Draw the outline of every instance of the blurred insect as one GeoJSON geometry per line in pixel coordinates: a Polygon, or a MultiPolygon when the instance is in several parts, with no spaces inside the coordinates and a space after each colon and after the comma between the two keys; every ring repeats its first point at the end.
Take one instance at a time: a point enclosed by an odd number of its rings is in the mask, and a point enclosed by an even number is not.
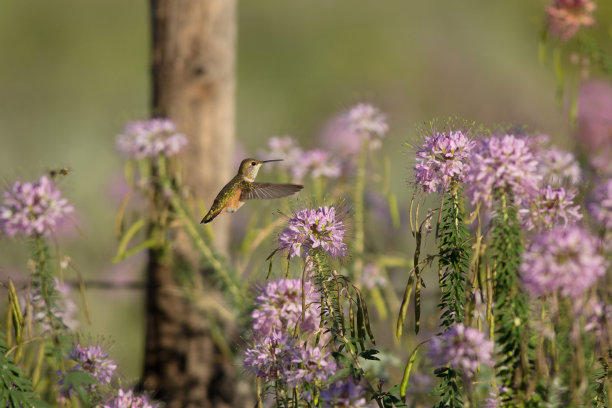
{"type": "Polygon", "coordinates": [[[209,211],[202,220],[201,223],[207,223],[211,221],[224,210],[227,212],[235,212],[244,204],[246,200],[257,199],[270,199],[288,196],[297,192],[303,188],[303,185],[293,184],[263,183],[253,182],[262,164],[270,162],[282,161],[280,159],[260,161],[256,159],[248,158],[241,162],[236,176],[228,183],[223,188],[216,197],[209,211]]]}
{"type": "Polygon", "coordinates": [[[62,167],[60,168],[52,169],[48,171],[48,174],[51,179],[55,180],[55,179],[60,177],[61,176],[65,176],[71,173],[71,169],[66,167],[62,167]]]}

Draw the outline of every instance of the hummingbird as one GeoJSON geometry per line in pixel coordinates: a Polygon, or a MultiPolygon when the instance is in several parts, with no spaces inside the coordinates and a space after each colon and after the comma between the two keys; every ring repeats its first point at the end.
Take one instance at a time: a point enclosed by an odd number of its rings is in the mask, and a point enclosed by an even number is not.
{"type": "Polygon", "coordinates": [[[293,184],[265,183],[254,182],[255,178],[262,164],[270,162],[282,161],[282,159],[267,160],[261,161],[256,159],[248,158],[241,161],[237,175],[223,187],[216,197],[209,211],[202,220],[201,223],[208,223],[211,221],[224,210],[231,213],[236,211],[244,204],[246,200],[257,199],[270,199],[288,196],[297,192],[303,188],[303,185],[293,184]]]}

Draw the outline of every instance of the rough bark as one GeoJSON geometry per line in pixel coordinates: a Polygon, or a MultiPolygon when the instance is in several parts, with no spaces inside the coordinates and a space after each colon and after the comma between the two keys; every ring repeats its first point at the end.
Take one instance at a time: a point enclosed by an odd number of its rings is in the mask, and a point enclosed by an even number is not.
{"type": "MultiPolygon", "coordinates": [[[[153,42],[152,65],[152,102],[153,116],[172,118],[189,140],[187,151],[180,156],[185,184],[195,200],[201,199],[205,205],[209,205],[220,187],[231,178],[234,129],[235,47],[235,0],[151,0],[151,10],[153,42]]],[[[241,406],[235,397],[234,381],[235,371],[231,362],[224,358],[212,339],[209,323],[190,301],[183,297],[170,260],[181,257],[193,260],[187,241],[179,233],[172,250],[180,252],[164,256],[154,251],[150,252],[147,270],[147,314],[143,386],[166,403],[168,408],[241,406]]],[[[220,217],[213,226],[217,248],[223,251],[227,244],[228,230],[227,219],[220,217]]]]}

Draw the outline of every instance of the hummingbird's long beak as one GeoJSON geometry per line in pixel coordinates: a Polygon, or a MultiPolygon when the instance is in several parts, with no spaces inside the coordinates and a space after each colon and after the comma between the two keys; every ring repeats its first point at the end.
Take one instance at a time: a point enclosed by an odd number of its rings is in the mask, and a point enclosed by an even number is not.
{"type": "Polygon", "coordinates": [[[262,163],[266,163],[273,162],[283,161],[283,159],[274,159],[270,160],[266,160],[262,161],[262,163]]]}

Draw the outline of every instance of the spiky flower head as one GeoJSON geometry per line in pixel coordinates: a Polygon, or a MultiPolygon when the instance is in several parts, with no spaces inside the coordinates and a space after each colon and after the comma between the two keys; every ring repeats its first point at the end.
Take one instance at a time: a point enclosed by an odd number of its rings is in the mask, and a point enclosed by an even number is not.
{"type": "Polygon", "coordinates": [[[302,332],[314,332],[319,326],[320,304],[319,295],[310,281],[304,281],[304,288],[306,309],[302,320],[302,281],[298,279],[281,279],[276,281],[270,281],[256,300],[256,307],[251,315],[253,319],[253,333],[256,338],[262,338],[270,335],[275,331],[293,335],[298,324],[302,332]]]}
{"type": "Polygon", "coordinates": [[[612,229],[612,178],[597,187],[593,193],[587,204],[587,208],[590,214],[596,222],[597,221],[602,226],[607,229],[612,229]]]}
{"type": "Polygon", "coordinates": [[[282,231],[279,237],[280,248],[289,251],[289,257],[301,256],[306,257],[314,250],[321,250],[336,258],[345,256],[347,252],[347,246],[344,240],[347,230],[346,215],[342,207],[337,208],[334,206],[323,206],[316,209],[310,208],[297,211],[293,215],[289,220],[288,227],[282,231]]]}
{"type": "Polygon", "coordinates": [[[537,171],[538,164],[531,151],[525,138],[519,138],[513,135],[505,135],[501,137],[491,137],[482,141],[472,154],[466,182],[471,200],[474,205],[480,202],[486,207],[491,207],[493,200],[498,193],[508,194],[517,203],[528,202],[537,195],[539,185],[541,178],[537,171]]]}
{"type": "Polygon", "coordinates": [[[37,182],[15,182],[11,190],[4,190],[4,202],[0,209],[0,228],[7,236],[23,235],[21,236],[50,235],[66,219],[66,215],[74,211],[73,207],[69,205],[67,199],[63,198],[60,190],[55,187],[48,177],[44,176],[37,182]]]}
{"type": "Polygon", "coordinates": [[[104,408],[156,408],[160,406],[159,404],[150,401],[146,395],[137,395],[131,390],[124,391],[123,389],[119,389],[115,398],[109,402],[104,405],[104,408]]]}
{"type": "Polygon", "coordinates": [[[113,375],[117,367],[114,361],[110,359],[109,355],[103,352],[100,346],[92,346],[82,347],[78,343],[70,352],[69,358],[75,361],[76,363],[72,370],[75,371],[82,371],[88,373],[102,384],[106,384],[110,383],[113,375]]]}
{"type": "Polygon", "coordinates": [[[591,0],[555,0],[548,6],[546,10],[548,17],[548,29],[551,34],[565,41],[569,39],[575,35],[581,27],[594,25],[595,21],[593,17],[593,13],[596,8],[595,3],[591,0]]]}
{"type": "Polygon", "coordinates": [[[522,254],[523,262],[520,267],[523,285],[533,297],[543,296],[557,292],[561,295],[576,299],[581,298],[586,290],[605,274],[607,263],[599,252],[599,243],[595,237],[581,227],[575,226],[558,227],[534,236],[528,249],[522,254]]]}
{"type": "Polygon", "coordinates": [[[579,205],[574,205],[575,191],[570,190],[566,191],[563,187],[559,188],[554,188],[550,185],[540,190],[539,195],[531,203],[529,208],[523,208],[519,210],[519,216],[526,230],[533,230],[537,225],[541,229],[549,229],[559,225],[567,226],[565,225],[573,224],[582,219],[579,205]]]}
{"type": "Polygon", "coordinates": [[[380,139],[387,133],[389,128],[386,116],[377,108],[370,104],[361,103],[353,107],[331,120],[321,134],[321,143],[329,149],[340,154],[349,155],[359,155],[364,140],[368,141],[368,145],[370,149],[375,149],[381,146],[380,139]]]}
{"type": "Polygon", "coordinates": [[[543,149],[539,149],[536,155],[539,161],[539,168],[544,182],[554,187],[567,186],[576,186],[581,180],[581,169],[573,154],[553,147],[543,149]]]}
{"type": "Polygon", "coordinates": [[[494,362],[492,356],[494,345],[485,335],[474,328],[464,326],[461,322],[440,335],[433,337],[430,342],[428,355],[432,360],[434,366],[439,367],[449,365],[454,369],[461,370],[462,374],[469,378],[474,376],[478,369],[479,365],[493,366],[494,362]]]}
{"type": "Polygon", "coordinates": [[[254,374],[265,381],[285,380],[288,374],[291,370],[293,360],[299,355],[299,350],[295,340],[290,336],[277,332],[272,332],[270,335],[260,339],[245,351],[244,366],[254,374]]]}
{"type": "Polygon", "coordinates": [[[341,172],[341,166],[340,162],[332,157],[329,152],[319,149],[313,149],[315,150],[304,151],[302,154],[292,167],[292,171],[293,177],[297,180],[302,180],[308,173],[313,178],[323,177],[332,178],[336,178],[340,176],[341,172]]]}
{"type": "Polygon", "coordinates": [[[160,154],[169,157],[177,154],[188,142],[186,136],[178,131],[175,124],[170,119],[156,118],[156,119],[128,122],[125,127],[122,133],[117,136],[117,149],[124,155],[130,158],[139,159],[156,157],[160,154]]]}
{"type": "Polygon", "coordinates": [[[365,393],[365,389],[360,385],[355,383],[350,379],[344,379],[333,383],[326,389],[321,391],[322,406],[332,408],[358,408],[371,406],[375,406],[367,403],[364,397],[365,393]]]}
{"type": "Polygon", "coordinates": [[[475,142],[467,137],[462,131],[452,131],[448,133],[435,133],[432,137],[426,136],[424,145],[416,154],[416,164],[414,170],[415,182],[422,187],[425,192],[437,192],[448,189],[453,182],[462,182],[466,175],[471,150],[475,147],[475,142]]]}

